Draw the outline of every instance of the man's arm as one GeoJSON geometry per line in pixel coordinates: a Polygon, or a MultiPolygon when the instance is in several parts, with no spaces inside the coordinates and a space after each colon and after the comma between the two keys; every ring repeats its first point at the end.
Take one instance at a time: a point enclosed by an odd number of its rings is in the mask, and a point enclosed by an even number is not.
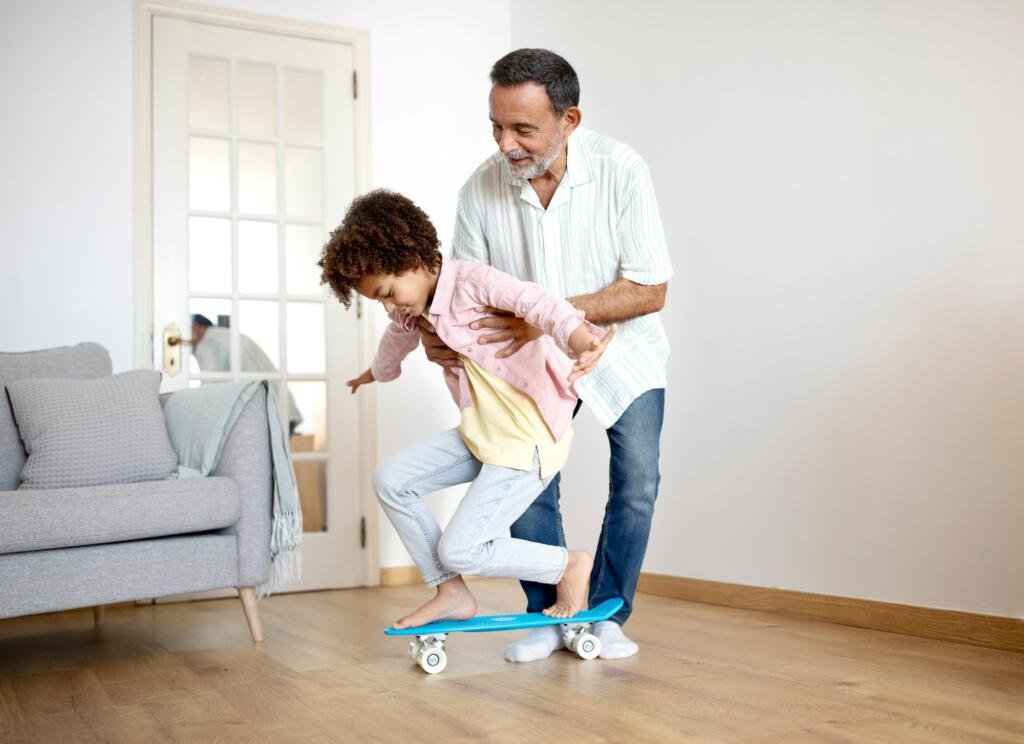
{"type": "Polygon", "coordinates": [[[568,298],[569,302],[576,308],[584,311],[587,319],[596,324],[607,324],[619,322],[660,311],[664,306],[667,289],[667,283],[652,285],[638,284],[623,277],[597,292],[568,298]]]}
{"type": "MultiPolygon", "coordinates": [[[[659,311],[663,308],[668,284],[644,285],[620,278],[598,292],[567,298],[572,305],[585,313],[586,320],[592,323],[605,325],[619,322],[659,311]]],[[[524,345],[542,335],[543,331],[531,325],[524,319],[492,306],[483,307],[481,311],[491,316],[473,322],[472,328],[492,328],[495,332],[482,337],[479,343],[492,343],[511,342],[496,356],[503,358],[512,355],[524,345]]]]}

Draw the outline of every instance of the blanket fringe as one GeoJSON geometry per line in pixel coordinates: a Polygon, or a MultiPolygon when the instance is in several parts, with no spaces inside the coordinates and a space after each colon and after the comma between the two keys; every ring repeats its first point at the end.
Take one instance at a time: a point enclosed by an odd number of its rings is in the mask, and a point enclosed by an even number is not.
{"type": "Polygon", "coordinates": [[[303,532],[301,508],[293,511],[277,513],[273,515],[272,538],[271,544],[278,550],[272,557],[272,561],[270,577],[266,583],[257,589],[257,598],[268,596],[285,585],[300,580],[302,571],[302,549],[301,545],[303,532]]]}

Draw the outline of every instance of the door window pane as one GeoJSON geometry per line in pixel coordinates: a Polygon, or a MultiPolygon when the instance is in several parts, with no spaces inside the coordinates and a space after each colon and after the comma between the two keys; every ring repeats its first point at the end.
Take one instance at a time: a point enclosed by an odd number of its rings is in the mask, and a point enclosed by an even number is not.
{"type": "Polygon", "coordinates": [[[317,218],[321,217],[323,180],[322,175],[322,155],[320,149],[288,147],[286,151],[286,213],[292,216],[317,218]]]}
{"type": "Polygon", "coordinates": [[[288,224],[286,228],[286,264],[287,292],[291,294],[323,294],[324,288],[320,283],[321,270],[317,263],[320,257],[324,241],[322,227],[311,225],[300,225],[288,224]]]}
{"type": "Polygon", "coordinates": [[[240,220],[238,224],[239,276],[239,291],[245,293],[278,293],[278,270],[277,223],[240,220]]]}
{"type": "Polygon", "coordinates": [[[201,217],[188,217],[188,255],[189,289],[193,292],[219,292],[228,293],[232,291],[231,263],[231,224],[229,219],[201,217]]]}
{"type": "Polygon", "coordinates": [[[320,71],[285,69],[284,74],[284,129],[286,138],[317,142],[321,141],[322,119],[322,80],[320,71]]]}
{"type": "Polygon", "coordinates": [[[323,373],[325,368],[324,303],[306,302],[304,303],[288,303],[287,312],[287,329],[288,371],[292,373],[323,373]]]}
{"type": "MultiPolygon", "coordinates": [[[[293,463],[303,520],[303,532],[319,532],[327,530],[326,515],[326,462],[322,460],[297,460],[293,463]]],[[[304,443],[304,437],[298,437],[300,448],[304,443]]],[[[293,451],[297,438],[293,437],[293,451]]]]}
{"type": "Polygon", "coordinates": [[[239,62],[237,70],[238,76],[238,131],[243,134],[259,136],[274,136],[276,129],[276,71],[273,66],[242,62],[239,62]]]}
{"type": "Polygon", "coordinates": [[[242,142],[238,144],[238,168],[239,212],[251,214],[274,214],[277,208],[276,147],[272,145],[242,142]]]}
{"type": "Polygon", "coordinates": [[[279,343],[279,303],[272,301],[240,300],[239,305],[240,358],[240,369],[244,372],[277,372],[280,368],[279,343]]]}
{"type": "Polygon", "coordinates": [[[197,210],[228,212],[231,206],[230,177],[230,150],[228,140],[199,137],[189,137],[189,208],[197,210]]]}
{"type": "Polygon", "coordinates": [[[189,126],[194,128],[225,131],[229,130],[229,111],[228,64],[227,60],[198,57],[189,57],[189,68],[188,96],[189,104],[189,126]]]}
{"type": "Polygon", "coordinates": [[[308,441],[298,451],[314,451],[321,452],[326,450],[326,383],[314,381],[288,382],[288,393],[286,407],[292,434],[309,437],[308,441]]]}
{"type": "Polygon", "coordinates": [[[231,368],[231,352],[230,333],[232,305],[231,300],[221,299],[191,298],[189,302],[189,311],[192,316],[191,325],[192,346],[189,361],[189,371],[193,374],[199,372],[229,372],[231,368]],[[212,324],[208,328],[206,322],[212,324]]]}

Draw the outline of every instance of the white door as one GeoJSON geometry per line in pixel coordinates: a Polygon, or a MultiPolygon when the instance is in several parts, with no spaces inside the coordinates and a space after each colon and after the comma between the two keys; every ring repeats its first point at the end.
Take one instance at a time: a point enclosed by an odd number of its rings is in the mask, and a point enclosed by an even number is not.
{"type": "Polygon", "coordinates": [[[363,527],[359,489],[359,410],[342,382],[357,374],[357,319],[321,288],[316,263],[323,243],[355,194],[353,49],[348,45],[157,17],[153,23],[152,100],[154,367],[164,371],[164,391],[228,380],[269,378],[276,387],[283,421],[287,422],[305,524],[303,578],[286,591],[356,586],[363,583],[363,527]],[[170,348],[163,342],[177,328],[185,343],[170,348]]]}

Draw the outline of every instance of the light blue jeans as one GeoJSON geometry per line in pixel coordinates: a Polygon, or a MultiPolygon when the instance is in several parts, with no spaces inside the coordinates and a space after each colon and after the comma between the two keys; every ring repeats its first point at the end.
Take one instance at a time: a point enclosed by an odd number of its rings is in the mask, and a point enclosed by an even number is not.
{"type": "Polygon", "coordinates": [[[482,463],[473,456],[456,428],[423,443],[404,450],[382,462],[373,475],[373,485],[379,501],[427,584],[434,586],[462,574],[511,577],[546,584],[556,584],[561,580],[569,554],[565,547],[509,537],[507,531],[551,481],[551,477],[541,479],[537,454],[531,472],[482,463]],[[467,482],[471,484],[443,533],[433,515],[421,499],[425,494],[467,482]]]}

